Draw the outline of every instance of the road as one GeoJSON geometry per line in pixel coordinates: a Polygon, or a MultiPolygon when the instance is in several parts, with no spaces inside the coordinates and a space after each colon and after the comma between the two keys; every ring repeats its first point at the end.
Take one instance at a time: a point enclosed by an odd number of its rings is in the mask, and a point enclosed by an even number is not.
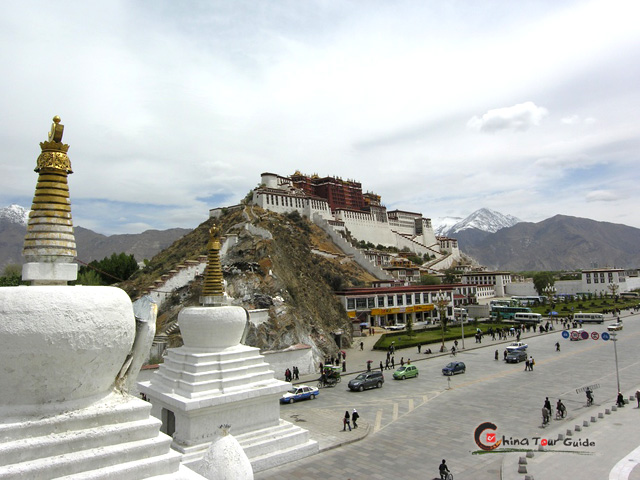
{"type": "MultiPolygon", "coordinates": [[[[614,349],[611,341],[596,340],[570,341],[558,332],[525,339],[536,362],[533,372],[524,372],[524,364],[508,364],[494,359],[495,348],[499,349],[501,358],[505,344],[467,350],[459,353],[455,359],[466,362],[467,372],[452,378],[442,376],[441,368],[453,358],[449,356],[418,360],[414,348],[405,358],[411,356],[420,370],[419,378],[396,382],[386,371],[384,388],[352,393],[346,389],[347,378],[336,388],[322,390],[319,399],[282,407],[281,416],[303,418],[306,411],[320,409],[336,420],[336,429],[342,430],[341,419],[346,410],[358,409],[363,422],[369,423],[369,435],[360,441],[258,474],[255,479],[393,479],[438,478],[437,466],[445,457],[457,480],[499,479],[505,453],[477,455],[478,448],[473,437],[474,429],[483,422],[494,422],[498,438],[525,439],[532,443],[536,437],[550,437],[572,427],[614,403],[617,389],[614,349]],[[547,395],[554,407],[558,398],[562,399],[569,411],[569,416],[546,427],[541,426],[541,409],[547,395]],[[595,406],[586,408],[584,393],[576,393],[576,389],[591,384],[600,385],[595,391],[595,406]],[[561,352],[554,351],[557,340],[561,345],[561,352]]],[[[546,454],[558,464],[558,469],[571,468],[571,474],[579,470],[581,479],[608,478],[609,472],[619,460],[640,444],[640,434],[622,423],[621,435],[588,448],[573,448],[589,455],[561,454],[546,454]]],[[[636,347],[640,334],[640,315],[624,318],[624,329],[619,333],[617,346],[620,382],[625,396],[635,391],[639,383],[637,371],[640,360],[636,347]]],[[[603,422],[591,426],[592,437],[598,430],[615,428],[616,421],[603,422]]],[[[601,333],[606,331],[606,325],[589,325],[584,329],[601,333]]],[[[396,353],[396,359],[403,355],[402,351],[396,353]]],[[[469,341],[467,347],[478,346],[469,341]]]]}

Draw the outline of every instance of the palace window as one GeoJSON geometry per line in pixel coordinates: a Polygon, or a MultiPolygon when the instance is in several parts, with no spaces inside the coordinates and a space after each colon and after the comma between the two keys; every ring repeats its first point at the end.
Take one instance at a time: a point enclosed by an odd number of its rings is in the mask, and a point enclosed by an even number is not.
{"type": "Polygon", "coordinates": [[[390,307],[394,306],[394,297],[393,295],[389,295],[388,297],[387,295],[387,306],[390,307]]]}
{"type": "Polygon", "coordinates": [[[347,310],[354,310],[355,308],[355,299],[351,298],[348,298],[347,301],[347,310]]]}
{"type": "Polygon", "coordinates": [[[378,305],[376,305],[380,308],[384,307],[384,296],[378,296],[377,299],[378,305]]]}
{"type": "Polygon", "coordinates": [[[375,308],[375,297],[368,297],[367,300],[367,305],[369,309],[375,308]]]}
{"type": "Polygon", "coordinates": [[[403,295],[401,294],[399,294],[396,296],[397,300],[397,305],[400,306],[404,304],[403,301],[403,295]]]}
{"type": "Polygon", "coordinates": [[[412,303],[412,295],[410,294],[406,294],[406,303],[407,305],[411,305],[412,303]]]}

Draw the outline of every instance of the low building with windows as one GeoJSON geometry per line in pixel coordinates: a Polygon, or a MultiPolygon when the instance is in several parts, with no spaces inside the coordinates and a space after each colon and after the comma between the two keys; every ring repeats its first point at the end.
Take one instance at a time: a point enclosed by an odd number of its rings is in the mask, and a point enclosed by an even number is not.
{"type": "Polygon", "coordinates": [[[496,296],[501,297],[506,295],[506,288],[512,281],[512,275],[510,272],[500,271],[472,271],[463,274],[461,280],[462,283],[481,285],[490,285],[494,287],[496,296]]]}
{"type": "Polygon", "coordinates": [[[401,324],[406,324],[409,318],[413,323],[420,322],[432,322],[440,317],[436,307],[438,297],[444,297],[448,300],[446,316],[452,320],[454,316],[454,307],[464,306],[477,301],[478,297],[487,298],[494,291],[492,286],[485,285],[481,286],[456,284],[450,285],[399,285],[388,282],[379,282],[377,287],[352,288],[341,291],[335,293],[343,305],[352,321],[355,333],[362,328],[373,326],[386,327],[401,324]]]}

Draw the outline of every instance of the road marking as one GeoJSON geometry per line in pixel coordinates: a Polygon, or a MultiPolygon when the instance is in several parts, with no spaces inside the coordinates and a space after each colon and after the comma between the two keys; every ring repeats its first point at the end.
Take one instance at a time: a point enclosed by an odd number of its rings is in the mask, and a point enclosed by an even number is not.
{"type": "Polygon", "coordinates": [[[609,480],[627,480],[633,469],[638,465],[640,457],[640,447],[638,447],[618,462],[613,468],[610,472],[609,476],[609,480]]]}
{"type": "Polygon", "coordinates": [[[414,408],[414,401],[413,399],[409,399],[409,405],[408,410],[409,412],[413,410],[414,408]]]}
{"type": "Polygon", "coordinates": [[[374,433],[375,433],[381,429],[381,424],[383,412],[382,410],[378,410],[376,413],[376,417],[374,427],[374,433]]]}
{"type": "Polygon", "coordinates": [[[392,421],[396,421],[398,418],[398,411],[399,413],[398,403],[394,403],[393,406],[393,408],[392,421]]]}

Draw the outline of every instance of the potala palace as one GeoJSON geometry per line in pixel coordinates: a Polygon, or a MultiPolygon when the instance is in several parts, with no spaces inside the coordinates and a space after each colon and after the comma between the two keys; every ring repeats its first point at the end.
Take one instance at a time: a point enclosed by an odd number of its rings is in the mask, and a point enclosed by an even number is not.
{"type": "Polygon", "coordinates": [[[437,269],[444,269],[450,267],[453,261],[461,259],[456,239],[435,236],[430,218],[423,217],[421,213],[398,210],[388,211],[381,201],[380,196],[369,192],[363,193],[361,183],[351,180],[344,180],[334,177],[307,176],[297,172],[289,178],[266,172],[261,175],[261,183],[253,192],[253,203],[265,209],[279,213],[299,212],[327,231],[349,234],[353,238],[378,245],[407,250],[421,256],[427,255],[432,259],[428,266],[437,269]]]}

